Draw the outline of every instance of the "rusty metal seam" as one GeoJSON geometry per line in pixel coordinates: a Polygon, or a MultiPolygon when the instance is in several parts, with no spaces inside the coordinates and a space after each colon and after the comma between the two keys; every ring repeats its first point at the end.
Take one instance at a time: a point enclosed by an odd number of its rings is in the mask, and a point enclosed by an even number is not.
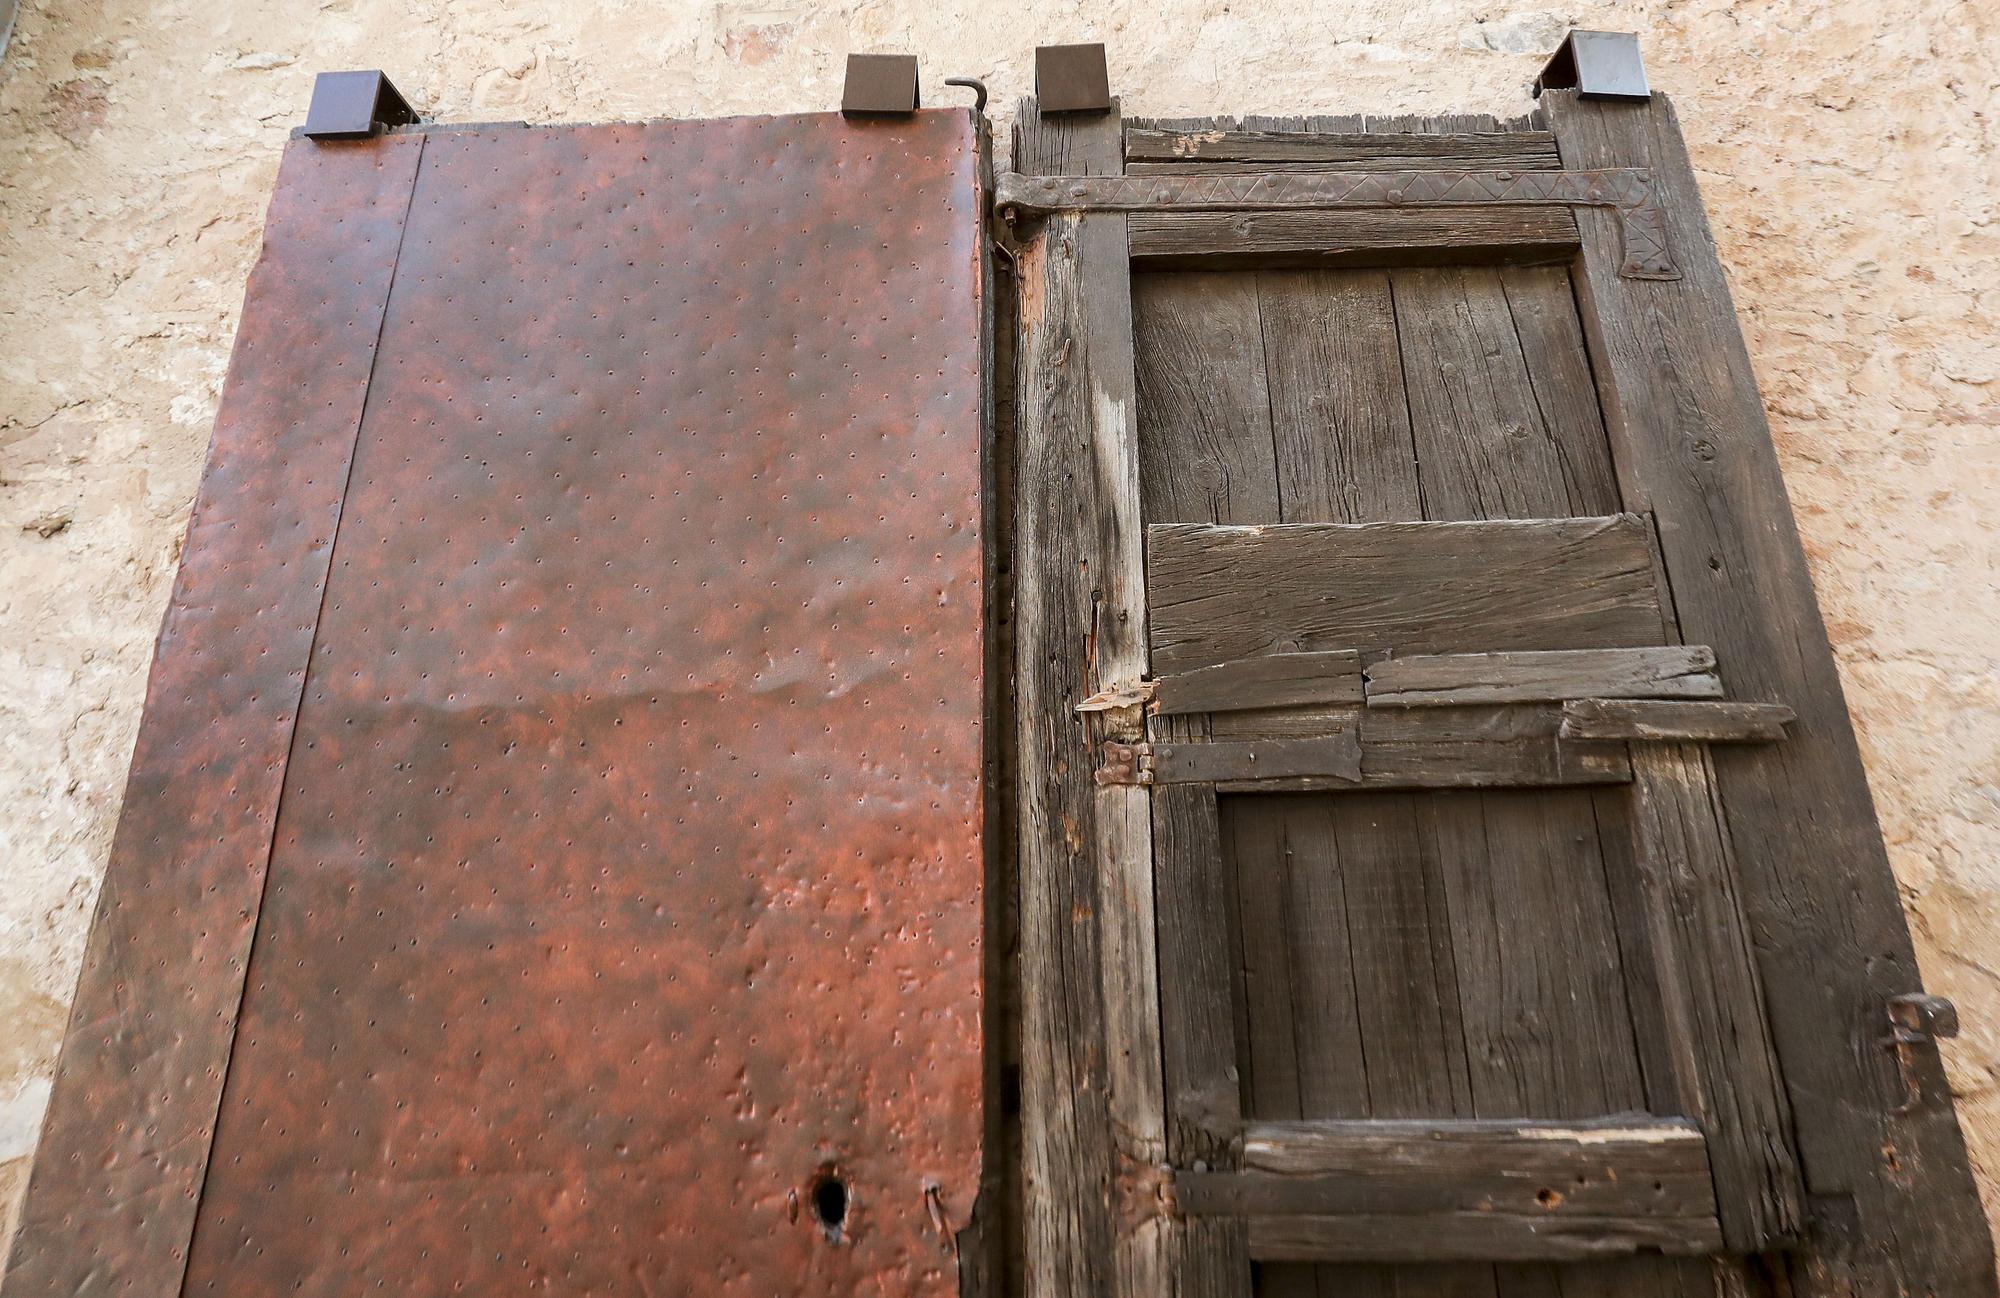
{"type": "MultiPolygon", "coordinates": [[[[314,658],[339,555],[340,535],[362,432],[366,428],[369,396],[389,315],[415,195],[421,181],[426,140],[419,135],[409,188],[386,281],[362,387],[363,395],[348,448],[341,489],[337,497],[327,559],[298,690],[299,702],[293,706],[284,762],[278,776],[279,795],[273,812],[271,833],[265,846],[256,911],[249,918],[250,938],[230,1027],[230,1046],[209,1124],[209,1147],[196,1188],[197,1203],[205,1191],[221,1114],[227,1101],[243,1007],[251,982],[251,968],[255,959],[257,931],[263,913],[279,831],[283,822],[287,781],[296,754],[304,698],[311,681],[314,658]]],[[[202,1219],[198,1209],[191,1222],[188,1241],[180,1253],[181,1276],[174,1289],[185,1298],[189,1268],[202,1219]]]]}

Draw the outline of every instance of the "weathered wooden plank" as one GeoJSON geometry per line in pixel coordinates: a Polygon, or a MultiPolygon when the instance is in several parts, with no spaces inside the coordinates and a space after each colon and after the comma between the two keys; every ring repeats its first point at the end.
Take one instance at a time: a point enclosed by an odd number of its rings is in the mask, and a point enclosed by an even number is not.
{"type": "Polygon", "coordinates": [[[1250,1256],[1260,1260],[1439,1262],[1572,1261],[1654,1252],[1675,1256],[1702,1256],[1718,1251],[1721,1242],[1713,1218],[1603,1216],[1546,1214],[1538,1217],[1475,1211],[1424,1219],[1424,1230],[1411,1230],[1409,1218],[1392,1215],[1290,1216],[1253,1216],[1248,1219],[1250,1256]]]}
{"type": "Polygon", "coordinates": [[[1717,1205],[1703,1136],[1687,1121],[1633,1116],[1562,1123],[1494,1120],[1357,1120],[1258,1122],[1245,1125],[1236,1172],[1176,1173],[1173,1199],[1186,1216],[1360,1213],[1430,1215],[1483,1210],[1534,1218],[1577,1213],[1598,1216],[1715,1218],[1717,1205]]]}
{"type": "Polygon", "coordinates": [[[1792,709],[1782,704],[1737,702],[1700,702],[1597,698],[1586,698],[1564,702],[1559,734],[1564,738],[1610,740],[1663,741],[1697,741],[1713,743],[1773,742],[1785,738],[1785,727],[1796,717],[1792,709]]]}
{"type": "MultiPolygon", "coordinates": [[[[1586,367],[1580,341],[1572,336],[1568,366],[1557,360],[1563,339],[1544,328],[1523,330],[1510,304],[1502,271],[1493,268],[1457,267],[1398,271],[1392,276],[1413,435],[1424,479],[1427,512],[1431,517],[1500,519],[1609,514],[1620,508],[1603,428],[1596,415],[1578,410],[1575,399],[1545,404],[1532,373],[1545,372],[1544,388],[1557,387],[1569,368],[1586,367]]],[[[1567,295],[1566,272],[1549,268],[1529,278],[1567,295]]]]}
{"type": "Polygon", "coordinates": [[[1639,647],[1410,656],[1382,659],[1365,669],[1366,696],[1369,707],[1421,707],[1599,698],[1715,698],[1723,693],[1713,650],[1706,646],[1647,646],[1639,647]]]}
{"type": "Polygon", "coordinates": [[[1410,653],[1642,645],[1657,641],[1660,623],[1645,521],[1634,514],[1599,518],[1225,527],[1157,524],[1148,528],[1148,578],[1154,663],[1165,675],[1257,654],[1349,648],[1410,653]]]}
{"type": "MultiPolygon", "coordinates": [[[[1619,233],[1607,214],[1583,212],[1584,255],[1577,284],[1626,495],[1659,513],[1663,555],[1683,638],[1711,644],[1730,662],[1733,687],[1748,697],[1785,700],[1801,717],[1788,743],[1720,750],[1713,758],[1738,859],[1817,1220],[1814,1246],[1791,1271],[1800,1295],[1906,1292],[1995,1295],[1992,1246],[1954,1115],[1944,1102],[1893,1114],[1881,1100],[1880,1058],[1856,1045],[1858,1025],[1879,1022],[1886,999],[1922,985],[1750,364],[1672,107],[1662,94],[1643,106],[1585,102],[1567,90],[1543,98],[1567,167],[1648,166],[1682,275],[1678,282],[1621,279],[1619,233]]],[[[1927,1095],[1949,1094],[1934,1052],[1916,1059],[1927,1095]]]]}
{"type": "MultiPolygon", "coordinates": [[[[1238,1013],[1228,915],[1232,903],[1223,868],[1217,799],[1213,788],[1187,784],[1158,791],[1153,798],[1156,893],[1162,975],[1160,988],[1168,1151],[1172,1166],[1227,1169],[1236,1165],[1233,1138],[1241,1123],[1236,1042],[1238,1013]]],[[[1248,1275],[1247,1234],[1241,1221],[1217,1219],[1185,1223],[1176,1240],[1176,1294],[1225,1297],[1241,1294],[1248,1275]]]]}
{"type": "Polygon", "coordinates": [[[1250,1122],[1243,1127],[1241,1164],[1242,1169],[1299,1175],[1414,1170],[1442,1176],[1457,1172],[1484,1175],[1515,1169],[1530,1177],[1553,1177],[1581,1163],[1642,1170],[1644,1175],[1707,1178],[1706,1142],[1699,1128],[1686,1119],[1627,1114],[1555,1122],[1520,1119],[1404,1119],[1250,1122]]]}
{"type": "MultiPolygon", "coordinates": [[[[1155,1293],[1164,1290],[1171,1223],[1155,1219],[1124,1230],[1112,1189],[1131,1168],[1156,1166],[1165,1156],[1148,790],[1093,782],[1098,749],[1107,739],[1140,737],[1138,709],[1078,714],[1075,703],[1115,682],[1140,679],[1147,673],[1128,268],[1123,217],[1092,215],[1051,219],[1019,252],[1015,601],[1019,838],[1023,1233],[1027,1293],[1039,1296],[1155,1293]]],[[[1064,174],[1116,174],[1122,162],[1118,113],[1043,119],[1030,99],[1018,114],[1015,166],[1064,174]]]]}
{"type": "Polygon", "coordinates": [[[1535,264],[1570,258],[1579,246],[1575,216],[1567,207],[1546,205],[1450,209],[1136,213],[1129,217],[1130,253],[1135,269],[1237,269],[1257,267],[1381,267],[1464,261],[1535,264]]]}
{"type": "Polygon", "coordinates": [[[1644,744],[1633,751],[1632,827],[1635,857],[1648,914],[1651,949],[1661,963],[1666,1023],[1681,1090],[1708,1136],[1725,1235],[1732,1251],[1758,1253],[1798,1236],[1805,1222],[1800,1173],[1791,1145],[1791,1116],[1764,1008],[1764,997],[1736,884],[1736,866],[1706,749],[1698,744],[1644,744]]]}
{"type": "Polygon", "coordinates": [[[1308,704],[1360,703],[1364,697],[1360,655],[1351,649],[1319,652],[1274,654],[1229,661],[1158,679],[1152,707],[1160,715],[1234,711],[1308,704]]]}
{"type": "Polygon", "coordinates": [[[1357,728],[1351,724],[1332,724],[1316,737],[1232,742],[1175,741],[1109,746],[1099,780],[1106,783],[1128,782],[1158,785],[1228,782],[1243,783],[1302,776],[1321,777],[1352,783],[1361,779],[1361,751],[1357,728]]]}
{"type": "Polygon", "coordinates": [[[1280,511],[1276,517],[1242,522],[1359,523],[1414,519],[1423,516],[1388,274],[1378,271],[1325,271],[1258,274],[1280,511]]]}
{"type": "Polygon", "coordinates": [[[1561,164],[1553,136],[1546,132],[1493,132],[1420,135],[1392,133],[1318,133],[1236,130],[1182,130],[1129,126],[1125,131],[1127,171],[1137,173],[1151,164],[1220,164],[1261,163],[1298,165],[1303,168],[1385,170],[1430,168],[1499,169],[1558,169],[1561,164]]]}
{"type": "Polygon", "coordinates": [[[1223,274],[1135,275],[1132,286],[1138,404],[1146,434],[1140,441],[1141,502],[1146,520],[1239,523],[1267,521],[1278,509],[1257,285],[1253,277],[1223,274]]]}

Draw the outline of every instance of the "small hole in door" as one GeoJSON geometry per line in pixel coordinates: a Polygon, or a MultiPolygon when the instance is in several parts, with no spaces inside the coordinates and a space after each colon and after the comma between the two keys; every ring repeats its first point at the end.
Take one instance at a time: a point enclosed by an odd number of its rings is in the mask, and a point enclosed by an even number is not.
{"type": "Polygon", "coordinates": [[[828,1169],[822,1171],[812,1185],[810,1198],[814,1216],[830,1238],[839,1238],[849,1209],[849,1193],[847,1184],[837,1172],[828,1169]]]}

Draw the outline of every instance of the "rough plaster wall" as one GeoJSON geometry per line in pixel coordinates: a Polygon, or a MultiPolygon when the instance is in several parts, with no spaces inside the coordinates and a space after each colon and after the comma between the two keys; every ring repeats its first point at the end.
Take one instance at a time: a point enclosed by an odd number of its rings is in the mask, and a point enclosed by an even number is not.
{"type": "Polygon", "coordinates": [[[985,77],[1002,112],[1030,85],[1034,42],[1103,38],[1129,113],[1521,111],[1539,60],[1569,25],[1641,31],[1654,81],[1678,100],[1736,290],[1930,986],[1960,1003],[1967,1034],[1946,1051],[1990,1209],[2000,1216],[2000,517],[2000,344],[1979,296],[2000,294],[2000,144],[1995,124],[2000,8],[1985,0],[1686,0],[1513,10],[1480,0],[1170,0],[1078,6],[1037,0],[963,8],[930,0],[510,3],[505,0],[322,0],[317,5],[171,0],[27,0],[0,70],[0,785],[0,1241],[11,1231],[120,797],[154,635],[163,612],[276,162],[318,69],[383,66],[427,114],[450,119],[592,120],[822,109],[837,103],[842,55],[853,48],[919,51],[931,101],[952,102],[945,75],[985,77]]]}

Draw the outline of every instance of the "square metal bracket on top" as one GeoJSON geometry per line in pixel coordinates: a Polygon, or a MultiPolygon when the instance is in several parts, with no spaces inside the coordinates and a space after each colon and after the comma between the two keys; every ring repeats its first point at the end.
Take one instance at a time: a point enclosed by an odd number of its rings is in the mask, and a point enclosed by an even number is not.
{"type": "Polygon", "coordinates": [[[887,54],[848,54],[841,110],[844,116],[904,115],[915,112],[919,106],[918,59],[913,55],[887,54]]]}
{"type": "Polygon", "coordinates": [[[1572,30],[1539,75],[1532,90],[1537,97],[1546,89],[1575,89],[1580,99],[1634,102],[1647,102],[1651,96],[1642,60],[1638,38],[1636,33],[1572,30]]]}
{"type": "Polygon", "coordinates": [[[380,70],[320,72],[315,81],[303,135],[314,140],[362,139],[374,135],[380,128],[414,124],[419,117],[406,99],[380,70]]]}
{"type": "Polygon", "coordinates": [[[1091,112],[1109,110],[1112,106],[1105,47],[1102,43],[1042,46],[1036,48],[1036,98],[1041,113],[1091,112]]]}

